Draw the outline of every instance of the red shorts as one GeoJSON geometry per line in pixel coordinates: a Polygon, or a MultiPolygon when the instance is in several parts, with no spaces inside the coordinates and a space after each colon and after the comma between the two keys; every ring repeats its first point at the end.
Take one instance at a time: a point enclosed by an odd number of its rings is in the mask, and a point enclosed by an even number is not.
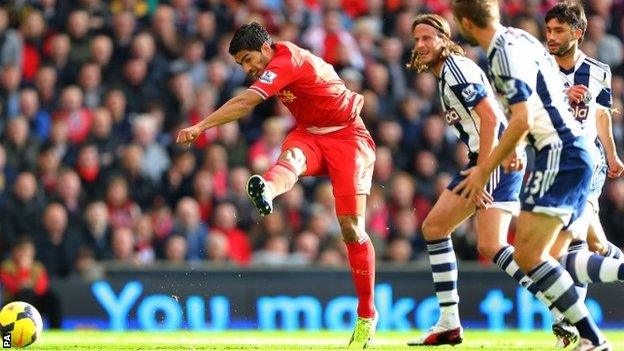
{"type": "Polygon", "coordinates": [[[356,205],[356,195],[368,195],[370,191],[375,157],[375,143],[361,120],[359,120],[342,129],[326,134],[313,134],[302,128],[297,128],[288,134],[282,146],[282,151],[297,147],[302,150],[306,158],[306,170],[303,176],[321,176],[328,175],[333,187],[333,193],[336,199],[336,214],[341,215],[363,215],[363,209],[358,209],[356,205]]]}

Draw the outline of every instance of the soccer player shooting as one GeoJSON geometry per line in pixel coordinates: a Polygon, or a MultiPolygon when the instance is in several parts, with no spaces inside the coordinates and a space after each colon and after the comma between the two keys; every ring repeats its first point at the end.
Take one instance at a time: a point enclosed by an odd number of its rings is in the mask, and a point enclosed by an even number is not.
{"type": "Polygon", "coordinates": [[[365,230],[365,218],[366,198],[370,191],[375,154],[375,145],[359,114],[363,104],[363,96],[348,90],[331,65],[309,52],[289,42],[273,42],[266,30],[256,22],[242,26],[235,32],[228,51],[244,71],[255,79],[255,83],[246,90],[228,101],[217,110],[195,125],[181,130],[176,141],[181,144],[191,144],[204,130],[234,121],[246,115],[257,105],[275,94],[296,118],[297,127],[286,136],[278,161],[263,175],[252,175],[247,184],[247,193],[262,216],[272,213],[274,198],[291,189],[300,176],[315,176],[328,175],[332,184],[337,217],[346,246],[358,301],[356,325],[349,343],[349,347],[362,348],[367,346],[376,329],[377,313],[374,306],[375,255],[374,248],[365,230]]]}

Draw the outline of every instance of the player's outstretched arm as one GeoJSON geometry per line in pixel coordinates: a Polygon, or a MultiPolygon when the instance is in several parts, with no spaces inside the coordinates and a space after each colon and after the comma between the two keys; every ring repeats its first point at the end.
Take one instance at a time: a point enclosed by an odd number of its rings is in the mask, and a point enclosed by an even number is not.
{"type": "Polygon", "coordinates": [[[611,178],[615,178],[621,176],[624,170],[624,166],[617,153],[614,139],[612,131],[612,122],[610,110],[600,108],[596,113],[596,125],[599,139],[603,146],[604,147],[608,166],[608,176],[611,178]]]}
{"type": "Polygon", "coordinates": [[[179,144],[190,144],[205,130],[236,120],[248,114],[257,105],[264,100],[258,94],[249,90],[245,91],[227,101],[225,104],[198,123],[190,127],[180,130],[175,141],[179,144]]]}

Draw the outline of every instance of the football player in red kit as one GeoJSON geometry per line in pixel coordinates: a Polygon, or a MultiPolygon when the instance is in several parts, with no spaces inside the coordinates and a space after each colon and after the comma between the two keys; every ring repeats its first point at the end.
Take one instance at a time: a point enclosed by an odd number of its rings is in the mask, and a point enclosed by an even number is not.
{"type": "Polygon", "coordinates": [[[363,104],[363,96],[348,90],[331,65],[309,52],[289,42],[273,42],[266,30],[256,22],[240,26],[229,45],[229,52],[245,71],[255,79],[255,83],[245,91],[234,97],[200,122],[179,132],[177,142],[183,144],[192,143],[204,130],[239,119],[247,114],[257,105],[275,94],[296,118],[296,127],[285,139],[279,159],[263,176],[253,175],[248,181],[247,192],[261,215],[269,215],[273,209],[273,198],[291,189],[300,176],[315,176],[328,175],[333,186],[336,213],[346,245],[358,302],[356,325],[349,346],[359,348],[366,347],[375,331],[377,315],[374,305],[375,257],[374,247],[365,231],[365,217],[366,197],[370,191],[375,153],[375,145],[359,114],[363,104]]]}

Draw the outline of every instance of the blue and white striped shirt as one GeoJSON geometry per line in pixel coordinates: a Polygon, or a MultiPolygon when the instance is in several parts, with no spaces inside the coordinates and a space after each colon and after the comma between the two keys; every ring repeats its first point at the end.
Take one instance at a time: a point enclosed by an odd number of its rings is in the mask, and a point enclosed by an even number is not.
{"type": "Polygon", "coordinates": [[[474,108],[482,99],[489,98],[497,119],[497,136],[501,135],[507,124],[506,118],[497,100],[486,75],[477,64],[464,56],[456,55],[449,55],[443,64],[438,82],[441,103],[445,116],[446,121],[460,140],[467,145],[471,153],[478,153],[480,140],[480,119],[474,108]]]}
{"type": "Polygon", "coordinates": [[[499,26],[493,38],[487,51],[489,66],[489,73],[497,92],[501,94],[505,104],[510,105],[524,101],[528,104],[529,113],[533,116],[534,125],[529,132],[528,141],[535,149],[539,150],[548,145],[565,145],[583,134],[579,124],[575,122],[564,93],[564,86],[559,74],[559,68],[555,60],[538,40],[526,32],[515,28],[499,26]]]}

